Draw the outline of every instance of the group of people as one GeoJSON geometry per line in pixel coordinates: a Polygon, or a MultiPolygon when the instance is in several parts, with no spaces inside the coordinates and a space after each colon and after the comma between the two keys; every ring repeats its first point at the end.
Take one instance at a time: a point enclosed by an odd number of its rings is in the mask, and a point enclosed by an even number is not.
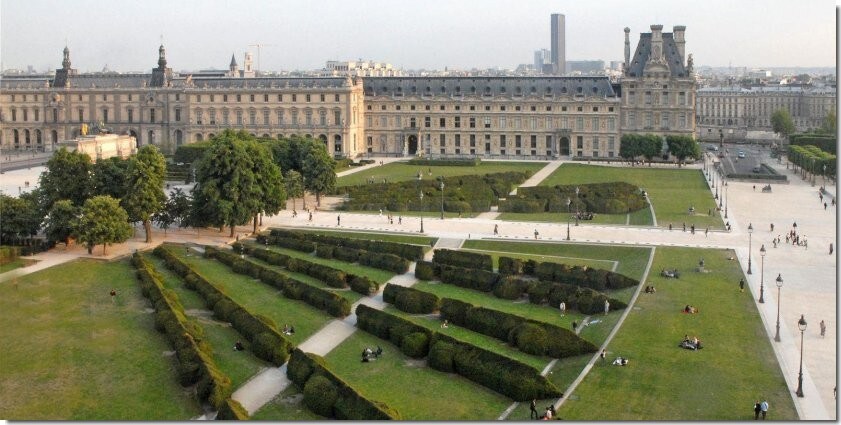
{"type": "Polygon", "coordinates": [[[294,326],[290,326],[287,324],[285,324],[283,330],[283,334],[288,335],[293,335],[295,332],[294,326]]]}
{"type": "Polygon", "coordinates": [[[656,288],[652,285],[647,285],[644,290],[646,294],[647,293],[652,293],[650,294],[656,293],[656,288]]]}
{"type": "Polygon", "coordinates": [[[683,311],[685,312],[683,313],[694,314],[695,314],[699,312],[698,308],[690,305],[686,305],[683,311]]]}
{"type": "Polygon", "coordinates": [[[594,218],[594,213],[590,212],[577,212],[571,216],[573,217],[571,218],[582,220],[593,220],[594,218]]]}
{"type": "Polygon", "coordinates": [[[769,406],[766,400],[761,401],[757,400],[754,406],[755,420],[758,420],[761,413],[763,421],[764,419],[765,421],[769,406]]]}
{"type": "Polygon", "coordinates": [[[661,272],[661,276],[668,278],[679,278],[680,275],[678,270],[676,269],[671,270],[667,269],[662,269],[661,272]]]}
{"type": "Polygon", "coordinates": [[[552,420],[556,415],[556,411],[554,405],[547,406],[546,410],[542,416],[540,416],[536,408],[536,401],[537,400],[533,399],[530,404],[530,419],[552,420]]]}
{"type": "Polygon", "coordinates": [[[612,363],[612,365],[615,365],[624,366],[628,365],[629,361],[628,359],[620,356],[621,357],[617,357],[612,363]]]}
{"type": "Polygon", "coordinates": [[[375,351],[370,347],[366,347],[362,353],[362,357],[361,362],[369,362],[378,359],[380,355],[382,355],[383,351],[381,347],[379,345],[375,351]]]}
{"type": "Polygon", "coordinates": [[[682,348],[694,350],[698,350],[702,348],[701,340],[696,336],[690,339],[687,334],[685,335],[683,341],[678,345],[682,348]]]}

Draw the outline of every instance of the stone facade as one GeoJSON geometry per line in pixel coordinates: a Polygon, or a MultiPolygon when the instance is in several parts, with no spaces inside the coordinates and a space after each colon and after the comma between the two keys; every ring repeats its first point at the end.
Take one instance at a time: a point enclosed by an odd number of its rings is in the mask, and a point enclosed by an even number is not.
{"type": "Polygon", "coordinates": [[[57,146],[66,148],[71,151],[76,151],[88,154],[93,162],[95,162],[113,157],[118,157],[125,159],[132,155],[137,153],[137,146],[135,138],[127,135],[104,134],[102,135],[82,136],[72,140],[60,142],[57,146]]]}

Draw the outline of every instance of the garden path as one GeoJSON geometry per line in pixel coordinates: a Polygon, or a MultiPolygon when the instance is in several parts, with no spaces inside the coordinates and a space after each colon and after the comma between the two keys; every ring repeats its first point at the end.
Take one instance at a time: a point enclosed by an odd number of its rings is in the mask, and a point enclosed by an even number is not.
{"type": "MultiPolygon", "coordinates": [[[[546,178],[550,175],[566,161],[559,160],[555,160],[550,162],[544,167],[533,175],[518,187],[531,187],[536,186],[546,178]]],[[[514,188],[509,195],[517,195],[517,188],[514,188]]]]}

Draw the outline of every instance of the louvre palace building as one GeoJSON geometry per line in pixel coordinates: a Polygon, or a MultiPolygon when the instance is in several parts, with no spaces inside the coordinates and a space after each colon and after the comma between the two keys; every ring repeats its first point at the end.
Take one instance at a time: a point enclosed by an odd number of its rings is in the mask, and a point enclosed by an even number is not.
{"type": "Polygon", "coordinates": [[[642,33],[633,56],[630,51],[629,28],[625,28],[624,75],[617,84],[606,77],[325,77],[300,78],[256,76],[248,56],[241,71],[233,58],[227,72],[175,75],[168,66],[164,46],[159,47],[157,66],[145,74],[81,74],[72,68],[69,49],[65,48],[61,67],[52,75],[3,77],[0,83],[0,148],[53,150],[59,142],[80,136],[83,123],[107,128],[110,132],[135,136],[138,147],[152,143],[170,154],[180,145],[209,139],[227,128],[242,129],[258,137],[309,136],[323,140],[329,152],[337,157],[355,158],[367,155],[539,159],[569,157],[619,157],[619,139],[625,133],[652,133],[662,135],[695,135],[695,84],[691,55],[685,56],[684,26],[675,26],[672,33],[662,33],[662,25],[651,25],[651,33],[642,33]]]}

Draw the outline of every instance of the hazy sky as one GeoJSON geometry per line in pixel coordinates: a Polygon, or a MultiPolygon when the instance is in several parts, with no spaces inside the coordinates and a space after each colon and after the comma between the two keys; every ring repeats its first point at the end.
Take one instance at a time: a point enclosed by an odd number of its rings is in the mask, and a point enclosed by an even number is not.
{"type": "Polygon", "coordinates": [[[694,53],[695,65],[764,67],[777,66],[834,66],[836,61],[835,0],[706,0],[702,1],[648,0],[317,0],[0,0],[0,59],[2,68],[25,68],[30,64],[40,71],[60,67],[65,39],[70,48],[73,67],[83,71],[99,71],[106,65],[116,71],[148,71],[155,66],[162,35],[169,64],[174,70],[226,69],[234,51],[241,66],[244,50],[256,51],[250,44],[262,43],[261,66],[264,70],[318,69],[328,60],[370,59],[409,69],[513,67],[521,63],[533,63],[533,50],[550,47],[550,13],[566,14],[566,60],[602,59],[606,61],[623,59],[623,27],[631,27],[632,54],[640,32],[649,32],[650,24],[662,24],[668,33],[674,25],[686,25],[687,53],[694,53]]]}

